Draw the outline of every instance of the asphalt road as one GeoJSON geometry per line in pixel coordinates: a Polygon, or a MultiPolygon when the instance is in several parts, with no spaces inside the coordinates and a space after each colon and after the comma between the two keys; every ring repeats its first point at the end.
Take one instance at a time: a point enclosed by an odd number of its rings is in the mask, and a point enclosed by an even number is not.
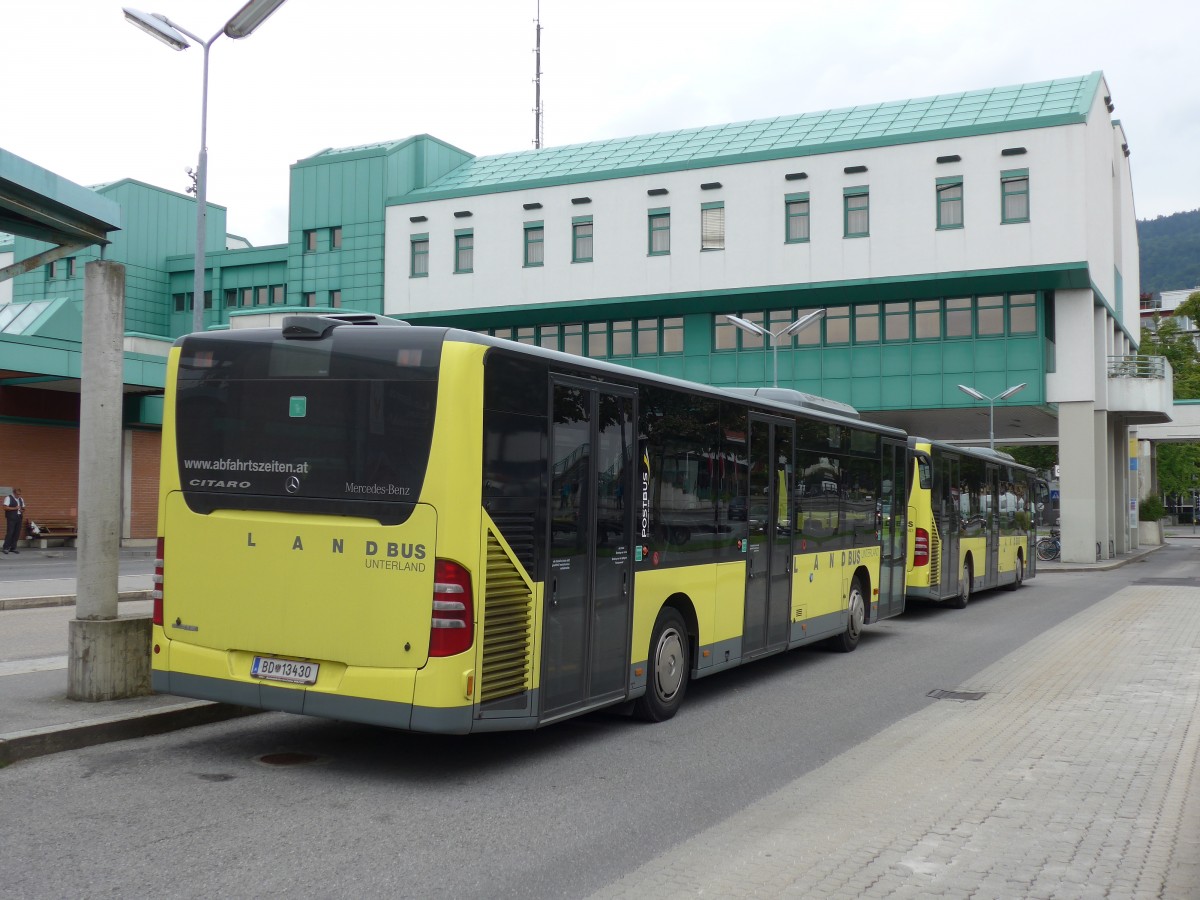
{"type": "MultiPolygon", "coordinates": [[[[934,701],[925,696],[933,689],[952,689],[1033,637],[1151,571],[1143,561],[1109,572],[1043,574],[1018,591],[978,594],[965,611],[914,605],[904,615],[868,629],[857,652],[843,655],[816,649],[800,650],[693,683],[682,712],[671,722],[649,725],[606,713],[532,732],[452,738],[415,735],[275,713],[21,762],[0,773],[0,897],[285,895],[489,898],[584,896],[934,701]]],[[[1196,550],[1170,545],[1151,557],[1155,576],[1194,573],[1196,550]]]]}

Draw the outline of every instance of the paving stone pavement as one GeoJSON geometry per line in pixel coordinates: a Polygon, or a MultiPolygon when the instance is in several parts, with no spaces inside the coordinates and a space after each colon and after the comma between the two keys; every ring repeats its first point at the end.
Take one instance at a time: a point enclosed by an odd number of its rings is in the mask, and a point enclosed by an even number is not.
{"type": "Polygon", "coordinates": [[[938,700],[754,805],[644,865],[593,896],[601,898],[744,897],[849,898],[1200,898],[1200,587],[1132,585],[1080,613],[984,670],[957,690],[987,692],[979,701],[938,700]]]}

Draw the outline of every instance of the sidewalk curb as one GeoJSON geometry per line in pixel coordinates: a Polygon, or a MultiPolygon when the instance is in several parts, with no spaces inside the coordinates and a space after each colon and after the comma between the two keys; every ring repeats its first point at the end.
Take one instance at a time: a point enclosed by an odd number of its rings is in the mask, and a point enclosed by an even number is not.
{"type": "MultiPolygon", "coordinates": [[[[76,605],[76,595],[59,595],[57,596],[35,596],[19,598],[0,598],[0,611],[11,610],[76,605]]],[[[152,598],[153,591],[148,589],[118,592],[118,602],[148,600],[152,598]]]]}
{"type": "Polygon", "coordinates": [[[80,722],[40,728],[0,735],[0,768],[19,761],[69,750],[73,750],[105,743],[153,735],[260,713],[258,709],[208,701],[190,701],[163,709],[149,710],[132,715],[116,715],[92,722],[80,722]]]}

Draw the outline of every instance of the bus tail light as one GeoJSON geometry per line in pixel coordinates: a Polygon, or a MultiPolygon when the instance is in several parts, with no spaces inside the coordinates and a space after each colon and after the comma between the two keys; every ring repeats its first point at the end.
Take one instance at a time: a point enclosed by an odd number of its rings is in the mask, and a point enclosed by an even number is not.
{"type": "Polygon", "coordinates": [[[457,563],[438,558],[435,563],[435,580],[433,597],[429,657],[443,657],[458,654],[470,648],[473,642],[474,625],[473,620],[473,603],[470,576],[466,569],[457,563]]]}
{"type": "Polygon", "coordinates": [[[165,542],[164,538],[158,537],[156,544],[156,553],[154,575],[153,580],[154,588],[152,592],[153,603],[152,614],[152,624],[162,626],[164,618],[163,597],[165,542]]]}
{"type": "Polygon", "coordinates": [[[916,528],[914,540],[914,566],[925,566],[929,565],[930,559],[930,553],[929,532],[921,528],[916,528]]]}

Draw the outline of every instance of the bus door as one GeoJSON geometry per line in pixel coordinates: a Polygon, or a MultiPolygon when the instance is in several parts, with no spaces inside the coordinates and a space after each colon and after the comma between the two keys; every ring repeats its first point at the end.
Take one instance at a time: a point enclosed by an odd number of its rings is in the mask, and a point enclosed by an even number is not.
{"type": "Polygon", "coordinates": [[[989,508],[986,519],[987,551],[985,587],[994,587],[998,583],[999,560],[1000,530],[1002,516],[1000,506],[1000,489],[999,466],[988,465],[985,489],[987,493],[989,508]]]}
{"type": "Polygon", "coordinates": [[[959,539],[965,496],[961,489],[959,460],[957,456],[942,454],[934,467],[934,512],[941,543],[937,596],[942,598],[955,596],[959,589],[959,539]]]}
{"type": "Polygon", "coordinates": [[[885,439],[883,445],[882,485],[879,501],[878,525],[881,543],[881,553],[878,618],[884,618],[902,613],[904,609],[907,539],[907,447],[902,443],[898,444],[885,439]]]}
{"type": "Polygon", "coordinates": [[[748,515],[749,539],[743,644],[742,658],[786,648],[789,636],[793,525],[790,495],[793,467],[794,425],[784,420],[752,415],[750,419],[749,454],[749,494],[748,515]]]}
{"type": "Polygon", "coordinates": [[[635,473],[634,391],[559,376],[552,380],[548,528],[549,563],[544,594],[542,670],[540,682],[541,716],[543,720],[625,696],[628,680],[632,573],[632,479],[635,473]]]}

